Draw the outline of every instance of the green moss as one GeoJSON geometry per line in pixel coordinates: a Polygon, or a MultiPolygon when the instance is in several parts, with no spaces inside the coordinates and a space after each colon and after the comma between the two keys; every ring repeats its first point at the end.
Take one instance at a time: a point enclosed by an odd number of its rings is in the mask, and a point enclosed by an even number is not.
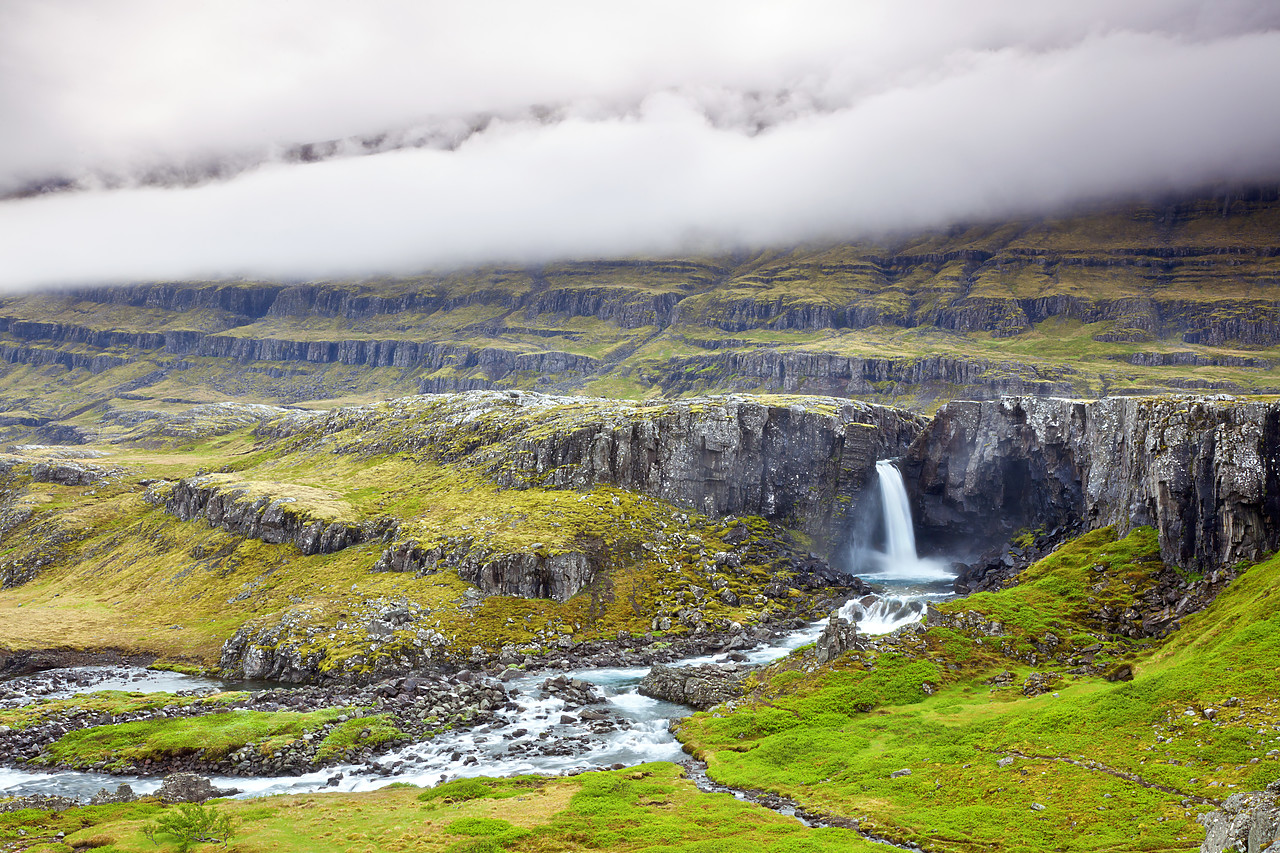
{"type": "MultiPolygon", "coordinates": [[[[1136,676],[1128,683],[1062,672],[1053,692],[1033,697],[988,684],[992,674],[1010,668],[1017,683],[1031,672],[1007,638],[972,637],[943,626],[905,637],[898,652],[852,654],[835,666],[807,672],[803,655],[763,674],[760,697],[729,714],[698,714],[682,725],[679,736],[709,763],[711,776],[730,785],[763,787],[795,797],[810,807],[861,817],[863,827],[942,850],[1176,850],[1193,846],[1204,836],[1185,797],[1223,798],[1233,790],[1253,790],[1279,773],[1271,750],[1280,708],[1266,687],[1280,644],[1280,623],[1270,599],[1280,580],[1280,558],[1250,568],[1203,612],[1187,618],[1182,629],[1148,650],[1131,649],[1136,676]],[[926,696],[919,683],[936,678],[934,694],[926,696]],[[1218,710],[1212,721],[1200,712],[1210,706],[1218,710]]],[[[976,605],[1026,635],[1093,621],[1080,607],[1078,596],[1110,577],[1120,583],[1113,600],[1124,601],[1153,572],[1157,551],[1151,531],[1139,530],[1119,541],[1106,529],[1086,535],[1029,569],[1019,586],[944,606],[952,611],[976,605]]],[[[1097,627],[1071,636],[1069,643],[1097,639],[1097,627]]]]}
{"type": "Polygon", "coordinates": [[[330,708],[306,713],[239,710],[184,719],[146,720],[85,728],[67,733],[45,749],[34,763],[58,763],[81,768],[93,766],[125,767],[149,760],[162,760],[192,755],[198,752],[205,760],[219,760],[248,745],[254,745],[267,754],[299,739],[306,733],[335,720],[343,710],[330,708]]]}

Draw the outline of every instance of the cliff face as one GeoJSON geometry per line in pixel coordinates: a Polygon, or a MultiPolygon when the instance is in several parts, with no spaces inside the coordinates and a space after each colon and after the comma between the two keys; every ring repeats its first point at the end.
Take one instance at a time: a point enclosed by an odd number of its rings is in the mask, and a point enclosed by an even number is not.
{"type": "Polygon", "coordinates": [[[1178,566],[1207,570],[1258,559],[1280,545],[1280,404],[1243,401],[1222,397],[1113,398],[1092,402],[1022,397],[980,402],[955,402],[945,405],[908,451],[903,465],[916,497],[917,523],[924,537],[935,541],[997,543],[1018,529],[1082,524],[1091,528],[1114,525],[1122,532],[1147,524],[1158,528],[1163,559],[1178,566]]]}
{"type": "Polygon", "coordinates": [[[324,415],[292,414],[262,430],[267,434],[319,442],[328,437],[336,452],[370,454],[417,450],[451,463],[463,462],[503,487],[577,489],[608,485],[639,492],[712,516],[756,515],[817,537],[822,548],[840,544],[874,474],[875,460],[900,455],[924,426],[924,419],[901,410],[831,398],[745,397],[694,398],[677,402],[649,404],[513,392],[474,392],[403,399],[386,404],[338,409],[324,415]]]}
{"type": "Polygon", "coordinates": [[[305,510],[294,509],[292,499],[267,496],[253,496],[246,489],[210,482],[209,477],[195,477],[148,491],[148,499],[163,506],[166,511],[185,521],[203,519],[210,525],[243,536],[275,544],[293,543],[305,555],[331,553],[383,535],[388,525],[362,524],[311,517],[305,510]]]}

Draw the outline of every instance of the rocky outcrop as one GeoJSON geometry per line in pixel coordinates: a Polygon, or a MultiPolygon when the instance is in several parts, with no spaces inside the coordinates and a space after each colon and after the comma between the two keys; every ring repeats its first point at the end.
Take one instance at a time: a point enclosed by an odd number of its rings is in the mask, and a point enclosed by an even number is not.
{"type": "Polygon", "coordinates": [[[1271,847],[1280,837],[1280,782],[1272,782],[1265,791],[1233,794],[1224,802],[1219,810],[1200,815],[1197,819],[1206,829],[1206,838],[1200,848],[1201,853],[1261,853],[1271,847]]]}
{"type": "Polygon", "coordinates": [[[156,793],[157,797],[165,804],[187,803],[202,803],[210,799],[232,796],[240,791],[236,789],[221,789],[214,787],[208,778],[189,772],[177,772],[165,777],[156,793]]]}
{"type": "Polygon", "coordinates": [[[489,380],[500,379],[514,372],[529,371],[540,373],[593,372],[599,365],[597,358],[556,351],[525,352],[494,347],[482,347],[389,339],[307,340],[216,335],[207,335],[166,346],[171,353],[226,359],[241,363],[260,361],[283,362],[301,362],[370,367],[396,367],[405,369],[434,371],[449,368],[457,370],[480,369],[489,380]]]}
{"type": "Polygon", "coordinates": [[[816,536],[821,547],[830,549],[842,542],[874,476],[875,461],[902,453],[924,424],[923,419],[902,410],[828,398],[777,399],[734,396],[651,403],[554,396],[520,392],[475,392],[459,395],[407,398],[387,404],[333,410],[325,415],[295,414],[275,422],[262,433],[280,437],[308,433],[313,441],[332,435],[336,452],[377,453],[415,450],[478,469],[502,487],[580,489],[606,484],[639,492],[713,516],[755,515],[816,536]]]}
{"type": "Polygon", "coordinates": [[[293,506],[293,499],[285,497],[253,496],[248,489],[203,477],[195,477],[149,490],[148,499],[163,506],[166,511],[185,521],[202,519],[211,525],[239,535],[275,544],[293,543],[306,555],[330,553],[382,536],[391,529],[392,522],[358,523],[317,519],[304,510],[293,506]]]}
{"type": "Polygon", "coordinates": [[[816,659],[819,664],[825,664],[839,657],[849,651],[859,647],[857,638],[856,625],[843,618],[837,613],[831,613],[827,624],[823,629],[816,642],[816,659]]]}
{"type": "Polygon", "coordinates": [[[579,550],[551,554],[541,546],[522,552],[499,553],[484,547],[478,547],[469,539],[459,538],[425,549],[412,540],[398,543],[384,551],[373,568],[375,572],[410,572],[419,577],[441,571],[452,570],[487,595],[507,595],[565,601],[588,585],[605,564],[600,543],[584,543],[579,550]]]}
{"type": "Polygon", "coordinates": [[[1280,545],[1280,404],[1213,397],[1109,398],[1093,402],[1020,397],[981,402],[957,401],[944,406],[907,453],[902,469],[914,496],[917,527],[926,541],[988,545],[1005,540],[1018,529],[1116,526],[1121,535],[1143,524],[1158,528],[1162,557],[1172,565],[1207,570],[1258,559],[1280,545]]]}
{"type": "Polygon", "coordinates": [[[857,397],[877,396],[892,397],[908,394],[924,400],[951,397],[959,386],[978,399],[1008,394],[1071,394],[1079,377],[1068,367],[950,356],[928,356],[875,358],[842,356],[820,352],[781,351],[767,348],[741,350],[675,359],[653,372],[652,380],[670,394],[712,388],[772,389],[785,392],[857,397]]]}
{"type": "Polygon", "coordinates": [[[730,700],[741,697],[745,691],[745,681],[752,668],[731,664],[709,664],[679,667],[655,664],[640,683],[638,690],[642,695],[692,707],[698,710],[705,710],[730,700]]]}

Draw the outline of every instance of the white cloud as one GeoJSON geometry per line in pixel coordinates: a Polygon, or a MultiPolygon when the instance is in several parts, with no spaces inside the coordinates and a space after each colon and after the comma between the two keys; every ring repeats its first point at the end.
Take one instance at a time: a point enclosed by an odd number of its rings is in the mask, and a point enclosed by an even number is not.
{"type": "Polygon", "coordinates": [[[210,156],[256,161],[274,146],[434,124],[455,134],[477,114],[504,115],[451,150],[414,149],[300,165],[268,163],[227,181],[186,189],[133,189],[71,193],[0,204],[0,284],[12,287],[70,282],[232,275],[303,277],[410,270],[432,265],[646,253],[842,237],[1036,209],[1116,194],[1190,188],[1208,181],[1280,179],[1280,113],[1270,102],[1280,85],[1280,9],[1269,3],[1134,0],[1031,4],[999,0],[980,2],[645,4],[622,11],[600,3],[336,3],[30,2],[9,3],[0,14],[0,115],[14,132],[0,137],[0,187],[52,174],[124,174],[210,156]]]}

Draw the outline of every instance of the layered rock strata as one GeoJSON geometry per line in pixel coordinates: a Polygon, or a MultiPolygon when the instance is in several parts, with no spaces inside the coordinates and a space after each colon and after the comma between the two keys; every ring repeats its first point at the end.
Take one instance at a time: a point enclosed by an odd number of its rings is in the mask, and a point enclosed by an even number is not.
{"type": "Polygon", "coordinates": [[[377,405],[337,409],[323,415],[292,413],[262,431],[275,438],[329,439],[334,451],[365,454],[415,451],[476,468],[501,486],[582,489],[605,484],[639,492],[712,516],[757,515],[817,537],[825,547],[841,543],[879,459],[900,455],[924,426],[924,419],[902,410],[833,398],[774,398],[730,395],[660,403],[640,403],[517,392],[474,392],[458,395],[430,395],[377,405]]]}
{"type": "Polygon", "coordinates": [[[1280,404],[1215,397],[1109,398],[1092,402],[1053,398],[1008,397],[993,401],[960,401],[945,405],[907,452],[902,466],[914,498],[917,527],[927,541],[987,545],[1008,539],[1015,530],[1115,526],[1121,534],[1148,524],[1158,529],[1162,556],[1167,563],[1205,571],[1261,558],[1280,544],[1280,404]]]}

